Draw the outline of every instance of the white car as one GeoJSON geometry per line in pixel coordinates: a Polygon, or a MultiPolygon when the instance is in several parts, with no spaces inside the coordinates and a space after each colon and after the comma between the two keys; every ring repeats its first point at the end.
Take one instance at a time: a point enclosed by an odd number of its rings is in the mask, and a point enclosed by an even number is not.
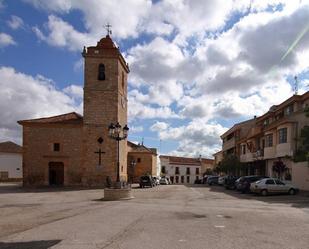
{"type": "Polygon", "coordinates": [[[275,178],[265,178],[250,184],[250,188],[251,192],[260,194],[264,196],[268,195],[270,193],[276,194],[283,193],[287,193],[291,195],[297,194],[296,193],[300,190],[291,184],[288,184],[283,182],[279,179],[275,178]]]}
{"type": "Polygon", "coordinates": [[[160,185],[168,185],[169,183],[167,178],[163,177],[160,179],[160,185]]]}

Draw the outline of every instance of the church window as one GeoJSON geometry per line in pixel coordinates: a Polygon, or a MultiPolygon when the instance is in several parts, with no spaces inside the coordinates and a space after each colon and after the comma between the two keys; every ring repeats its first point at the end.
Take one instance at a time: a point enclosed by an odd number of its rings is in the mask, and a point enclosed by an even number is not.
{"type": "Polygon", "coordinates": [[[54,143],[53,148],[54,151],[60,151],[60,144],[58,143],[54,143]]]}
{"type": "Polygon", "coordinates": [[[98,68],[98,80],[105,80],[105,68],[104,64],[100,64],[98,68]]]}
{"type": "Polygon", "coordinates": [[[139,164],[141,162],[141,158],[138,158],[137,161],[139,164]]]}

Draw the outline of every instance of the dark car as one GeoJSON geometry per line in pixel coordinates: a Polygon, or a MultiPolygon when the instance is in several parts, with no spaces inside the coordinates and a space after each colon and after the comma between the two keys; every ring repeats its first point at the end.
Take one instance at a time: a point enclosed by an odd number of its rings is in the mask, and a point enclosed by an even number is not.
{"type": "Polygon", "coordinates": [[[210,175],[207,175],[203,176],[203,178],[202,183],[205,184],[207,183],[207,179],[209,176],[210,175]]]}
{"type": "Polygon", "coordinates": [[[202,184],[202,179],[196,179],[194,182],[194,184],[202,184]]]}
{"type": "Polygon", "coordinates": [[[231,175],[227,176],[226,176],[224,184],[224,187],[227,189],[234,189],[236,188],[235,184],[236,180],[240,177],[234,176],[229,176],[231,175]]]}
{"type": "Polygon", "coordinates": [[[211,186],[212,185],[218,185],[218,178],[220,177],[216,176],[209,176],[207,179],[207,184],[211,186]]]}
{"type": "Polygon", "coordinates": [[[251,183],[255,182],[264,178],[269,178],[265,176],[258,176],[254,175],[252,176],[245,176],[240,179],[237,185],[237,190],[241,191],[243,193],[250,193],[250,187],[251,183]]]}
{"type": "Polygon", "coordinates": [[[155,186],[154,182],[151,176],[141,176],[140,179],[140,188],[143,188],[147,186],[152,188],[153,187],[155,186]]]}

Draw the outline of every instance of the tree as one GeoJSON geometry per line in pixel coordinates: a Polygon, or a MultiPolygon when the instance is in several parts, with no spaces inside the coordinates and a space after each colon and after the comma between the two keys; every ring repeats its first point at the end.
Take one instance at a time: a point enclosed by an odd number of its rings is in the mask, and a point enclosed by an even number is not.
{"type": "Polygon", "coordinates": [[[273,171],[277,173],[279,178],[281,179],[282,177],[282,175],[287,169],[286,165],[280,160],[276,161],[273,164],[273,171]]]}
{"type": "Polygon", "coordinates": [[[219,173],[220,172],[222,172],[230,174],[234,174],[235,175],[241,167],[242,165],[237,156],[232,154],[228,155],[225,155],[224,157],[218,166],[219,173]]]}

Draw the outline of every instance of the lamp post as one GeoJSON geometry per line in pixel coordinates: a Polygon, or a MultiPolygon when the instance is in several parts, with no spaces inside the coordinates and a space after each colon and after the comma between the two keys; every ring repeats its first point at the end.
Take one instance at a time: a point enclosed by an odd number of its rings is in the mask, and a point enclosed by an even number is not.
{"type": "Polygon", "coordinates": [[[111,123],[108,128],[109,130],[109,137],[117,141],[117,175],[116,182],[119,183],[120,181],[120,177],[119,168],[120,164],[119,157],[119,142],[127,138],[129,129],[127,125],[126,125],[122,128],[118,121],[116,124],[111,123]]]}

